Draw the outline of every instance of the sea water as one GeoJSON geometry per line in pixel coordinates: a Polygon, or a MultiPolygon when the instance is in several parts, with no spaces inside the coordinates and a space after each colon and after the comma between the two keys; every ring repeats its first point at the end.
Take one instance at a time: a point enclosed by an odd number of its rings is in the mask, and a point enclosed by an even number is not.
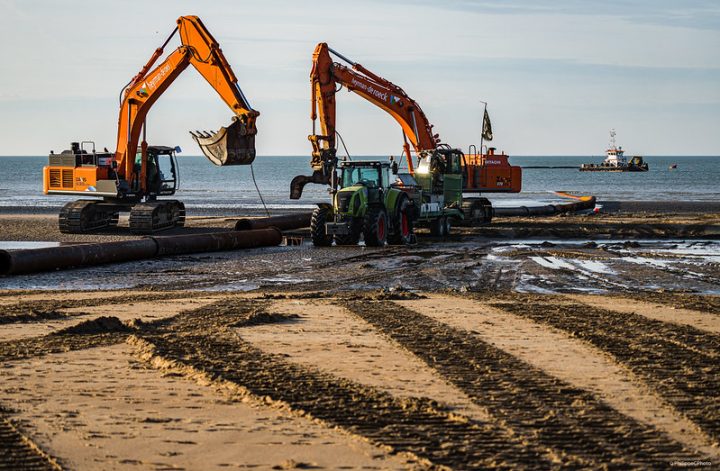
{"type": "MultiPolygon", "coordinates": [[[[519,194],[485,194],[489,199],[500,207],[517,202],[547,202],[558,201],[552,191],[567,191],[596,196],[603,201],[720,201],[720,157],[645,157],[651,170],[642,173],[580,172],[577,168],[584,162],[602,162],[603,156],[537,156],[533,157],[510,157],[511,164],[529,168],[523,168],[523,191],[519,194]],[[670,169],[671,164],[677,164],[677,169],[670,169]]],[[[180,187],[175,197],[185,203],[189,214],[218,213],[241,213],[245,210],[256,210],[262,208],[262,201],[254,185],[250,166],[216,167],[201,156],[182,156],[178,158],[180,170],[180,187]]],[[[0,157],[0,212],[7,212],[13,209],[52,212],[67,202],[78,198],[70,196],[47,196],[42,194],[42,167],[47,164],[47,156],[37,157],[0,157]]],[[[289,199],[290,182],[295,175],[310,175],[309,156],[258,156],[253,165],[255,180],[265,203],[274,213],[289,208],[313,208],[315,203],[329,201],[327,190],[323,185],[307,184],[301,200],[293,201],[289,199]]],[[[354,160],[377,159],[382,157],[359,157],[354,160]]]]}

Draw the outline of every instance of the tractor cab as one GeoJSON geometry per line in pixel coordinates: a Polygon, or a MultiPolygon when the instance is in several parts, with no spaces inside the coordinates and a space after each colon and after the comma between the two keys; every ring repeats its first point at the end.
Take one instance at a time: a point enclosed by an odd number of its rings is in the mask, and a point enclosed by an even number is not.
{"type": "Polygon", "coordinates": [[[390,183],[391,173],[396,173],[396,166],[390,162],[374,161],[344,161],[337,164],[341,174],[332,192],[333,196],[332,205],[321,205],[314,211],[311,223],[311,232],[314,244],[322,246],[331,245],[334,240],[337,245],[356,245],[362,235],[367,246],[382,246],[387,242],[400,245],[409,243],[413,237],[413,208],[409,196],[390,183]]]}
{"type": "Polygon", "coordinates": [[[340,183],[340,188],[346,188],[358,185],[362,185],[369,189],[388,188],[390,181],[390,164],[386,162],[368,161],[344,162],[340,163],[341,176],[340,183]]]}
{"type": "Polygon", "coordinates": [[[426,200],[436,202],[442,207],[459,206],[462,201],[462,162],[463,154],[459,149],[442,148],[420,154],[419,162],[414,175],[417,182],[424,191],[426,200]]]}

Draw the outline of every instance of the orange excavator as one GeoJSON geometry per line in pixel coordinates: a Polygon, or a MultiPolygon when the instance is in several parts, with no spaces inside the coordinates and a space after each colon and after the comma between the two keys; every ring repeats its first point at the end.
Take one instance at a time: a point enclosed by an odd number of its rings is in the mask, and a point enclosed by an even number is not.
{"type": "MultiPolygon", "coordinates": [[[[416,167],[440,149],[449,150],[450,146],[443,143],[417,102],[408,96],[402,88],[381,77],[332,49],[325,43],[319,43],[314,50],[310,76],[311,86],[311,117],[313,124],[313,134],[309,136],[313,149],[311,163],[313,174],[309,176],[296,176],[291,183],[291,199],[299,199],[306,183],[330,184],[338,164],[336,138],[336,94],[344,87],[362,97],[390,114],[401,125],[403,138],[403,150],[409,173],[414,176],[416,167]],[[321,133],[316,134],[316,120],[320,117],[321,133]],[[345,65],[333,60],[331,53],[347,64],[345,65]],[[410,145],[417,158],[417,162],[413,161],[410,145]]],[[[491,147],[486,153],[454,151],[461,155],[462,171],[462,192],[467,193],[494,192],[521,192],[521,167],[510,165],[506,153],[496,154],[491,147]]],[[[477,206],[479,198],[471,198],[462,204],[467,207],[477,206]]],[[[487,209],[488,201],[482,198],[487,209]]]]}
{"type": "Polygon", "coordinates": [[[232,124],[215,132],[190,132],[207,158],[215,165],[249,165],[254,161],[257,111],[252,108],[239,86],[236,77],[216,41],[197,16],[182,16],[177,21],[177,26],[162,46],[157,49],[139,73],[132,78],[121,93],[116,152],[96,151],[93,141],[73,142],[70,149],[58,154],[51,152],[48,166],[44,167],[44,193],[52,195],[76,195],[93,198],[70,202],[63,207],[59,216],[59,226],[62,233],[83,233],[116,225],[121,211],[130,211],[130,230],[136,233],[150,233],[184,224],[185,212],[184,204],[176,200],[159,200],[158,196],[173,195],[178,185],[176,153],[180,148],[164,146],[150,146],[146,141],[146,117],[152,106],[182,72],[191,65],[202,75],[234,113],[232,124]],[[153,67],[172,38],[178,32],[182,44],[157,66],[153,67]]]}

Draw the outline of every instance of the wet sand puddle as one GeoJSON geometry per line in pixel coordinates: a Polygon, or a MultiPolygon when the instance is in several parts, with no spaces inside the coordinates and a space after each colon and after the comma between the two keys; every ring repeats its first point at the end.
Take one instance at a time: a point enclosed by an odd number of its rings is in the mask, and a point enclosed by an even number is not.
{"type": "Polygon", "coordinates": [[[682,241],[601,242],[587,241],[574,244],[545,242],[525,243],[494,247],[489,258],[495,262],[511,259],[517,262],[510,288],[520,292],[537,293],[572,292],[599,293],[611,291],[638,290],[683,290],[712,294],[720,294],[720,270],[718,262],[720,258],[720,245],[711,241],[686,242],[682,241]]]}
{"type": "MultiPolygon", "coordinates": [[[[583,240],[554,242],[540,240],[521,240],[506,244],[475,236],[456,240],[440,241],[425,240],[413,247],[389,247],[382,249],[359,247],[314,248],[307,242],[299,247],[279,247],[177,257],[106,267],[93,267],[61,272],[0,279],[0,288],[25,289],[113,289],[118,288],[180,290],[219,292],[283,289],[305,290],[329,281],[336,290],[366,290],[397,286],[418,290],[435,290],[442,285],[472,290],[492,289],[544,293],[597,293],[632,290],[654,291],[661,289],[720,294],[720,244],[710,240],[631,241],[614,240],[596,241],[583,240]],[[327,270],[328,266],[341,266],[343,270],[327,270]]],[[[0,305],[8,301],[0,295],[0,305]]]]}

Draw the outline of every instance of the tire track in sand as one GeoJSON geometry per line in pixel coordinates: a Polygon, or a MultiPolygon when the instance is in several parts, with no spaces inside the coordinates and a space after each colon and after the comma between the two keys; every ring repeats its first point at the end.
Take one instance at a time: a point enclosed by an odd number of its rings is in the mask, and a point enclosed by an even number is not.
{"type": "Polygon", "coordinates": [[[720,460],[720,450],[712,446],[712,440],[692,422],[643,384],[638,384],[638,379],[630,370],[615,362],[605,353],[595,347],[548,326],[489,306],[479,301],[458,297],[432,296],[427,299],[403,301],[394,301],[402,306],[457,328],[463,329],[489,343],[561,380],[588,391],[618,411],[640,422],[650,425],[667,434],[673,439],[716,460],[720,460]]]}
{"type": "Polygon", "coordinates": [[[609,465],[626,468],[646,468],[650,466],[665,466],[676,459],[692,459],[694,455],[679,443],[649,427],[621,414],[590,394],[556,378],[467,333],[391,302],[376,301],[349,302],[345,305],[359,316],[372,324],[425,361],[496,417],[512,428],[522,440],[534,447],[543,448],[555,454],[565,465],[596,468],[609,465]]]}
{"type": "Polygon", "coordinates": [[[167,292],[144,294],[132,294],[118,295],[111,292],[106,295],[93,294],[86,297],[66,296],[60,299],[37,299],[33,297],[32,300],[20,300],[0,306],[0,324],[43,322],[41,321],[63,319],[71,316],[61,310],[76,308],[118,304],[128,306],[135,302],[150,301],[186,297],[185,292],[167,292]]]}
{"type": "Polygon", "coordinates": [[[109,331],[104,333],[88,334],[69,334],[60,332],[33,338],[0,342],[0,363],[20,360],[52,354],[114,345],[125,341],[129,333],[121,331],[109,331]]]}
{"type": "Polygon", "coordinates": [[[42,451],[36,444],[18,430],[8,418],[9,413],[0,406],[0,470],[17,471],[58,471],[62,469],[55,460],[42,451]]]}
{"type": "Polygon", "coordinates": [[[285,361],[281,356],[264,353],[235,334],[236,328],[255,323],[269,315],[261,310],[268,303],[246,300],[229,300],[180,315],[170,323],[148,327],[136,336],[151,349],[146,356],[160,361],[189,369],[188,377],[198,372],[218,384],[228,383],[245,390],[251,395],[321,421],[330,426],[338,426],[378,444],[391,447],[394,452],[409,453],[433,464],[465,469],[494,467],[504,469],[531,467],[546,469],[559,466],[560,462],[552,462],[544,451],[530,445],[492,424],[480,424],[453,413],[432,400],[421,398],[398,398],[386,392],[285,361]]]}
{"type": "Polygon", "coordinates": [[[202,297],[196,296],[192,298],[182,298],[164,299],[151,301],[133,302],[127,304],[101,304],[97,305],[63,309],[57,311],[59,317],[55,320],[36,321],[29,323],[0,323],[0,342],[25,339],[46,335],[82,324],[97,318],[112,316],[123,322],[133,322],[139,319],[144,322],[152,322],[177,315],[181,311],[199,307],[216,301],[219,297],[202,297]]]}
{"type": "Polygon", "coordinates": [[[37,444],[58,458],[67,470],[196,470],[297,468],[302,469],[338,468],[403,470],[411,467],[400,457],[393,457],[379,447],[373,447],[364,440],[273,408],[233,395],[233,391],[218,391],[163,368],[148,368],[145,361],[136,357],[136,348],[124,343],[110,347],[59,354],[40,362],[33,360],[17,362],[0,369],[0,397],[12,407],[12,417],[37,444]]]}
{"type": "Polygon", "coordinates": [[[505,302],[491,305],[514,314],[566,331],[572,336],[587,342],[610,354],[615,360],[629,368],[651,386],[666,400],[695,423],[716,442],[720,442],[720,391],[717,386],[717,380],[720,376],[720,336],[683,325],[669,324],[634,314],[614,312],[581,304],[553,303],[539,296],[525,294],[520,302],[505,302]]]}
{"type": "Polygon", "coordinates": [[[566,297],[578,302],[597,308],[622,313],[637,314],[652,319],[668,323],[684,325],[715,334],[720,334],[720,316],[695,310],[682,308],[644,301],[635,300],[627,298],[590,295],[567,294],[566,297]]]}
{"type": "Polygon", "coordinates": [[[267,309],[271,321],[240,327],[236,331],[242,338],[266,353],[282,355],[290,362],[311,368],[315,368],[330,374],[386,391],[393,395],[403,397],[427,397],[449,406],[458,413],[483,422],[491,420],[486,410],[473,403],[471,399],[439,375],[422,361],[381,334],[372,326],[357,317],[343,307],[325,300],[290,299],[273,301],[267,309]]]}

